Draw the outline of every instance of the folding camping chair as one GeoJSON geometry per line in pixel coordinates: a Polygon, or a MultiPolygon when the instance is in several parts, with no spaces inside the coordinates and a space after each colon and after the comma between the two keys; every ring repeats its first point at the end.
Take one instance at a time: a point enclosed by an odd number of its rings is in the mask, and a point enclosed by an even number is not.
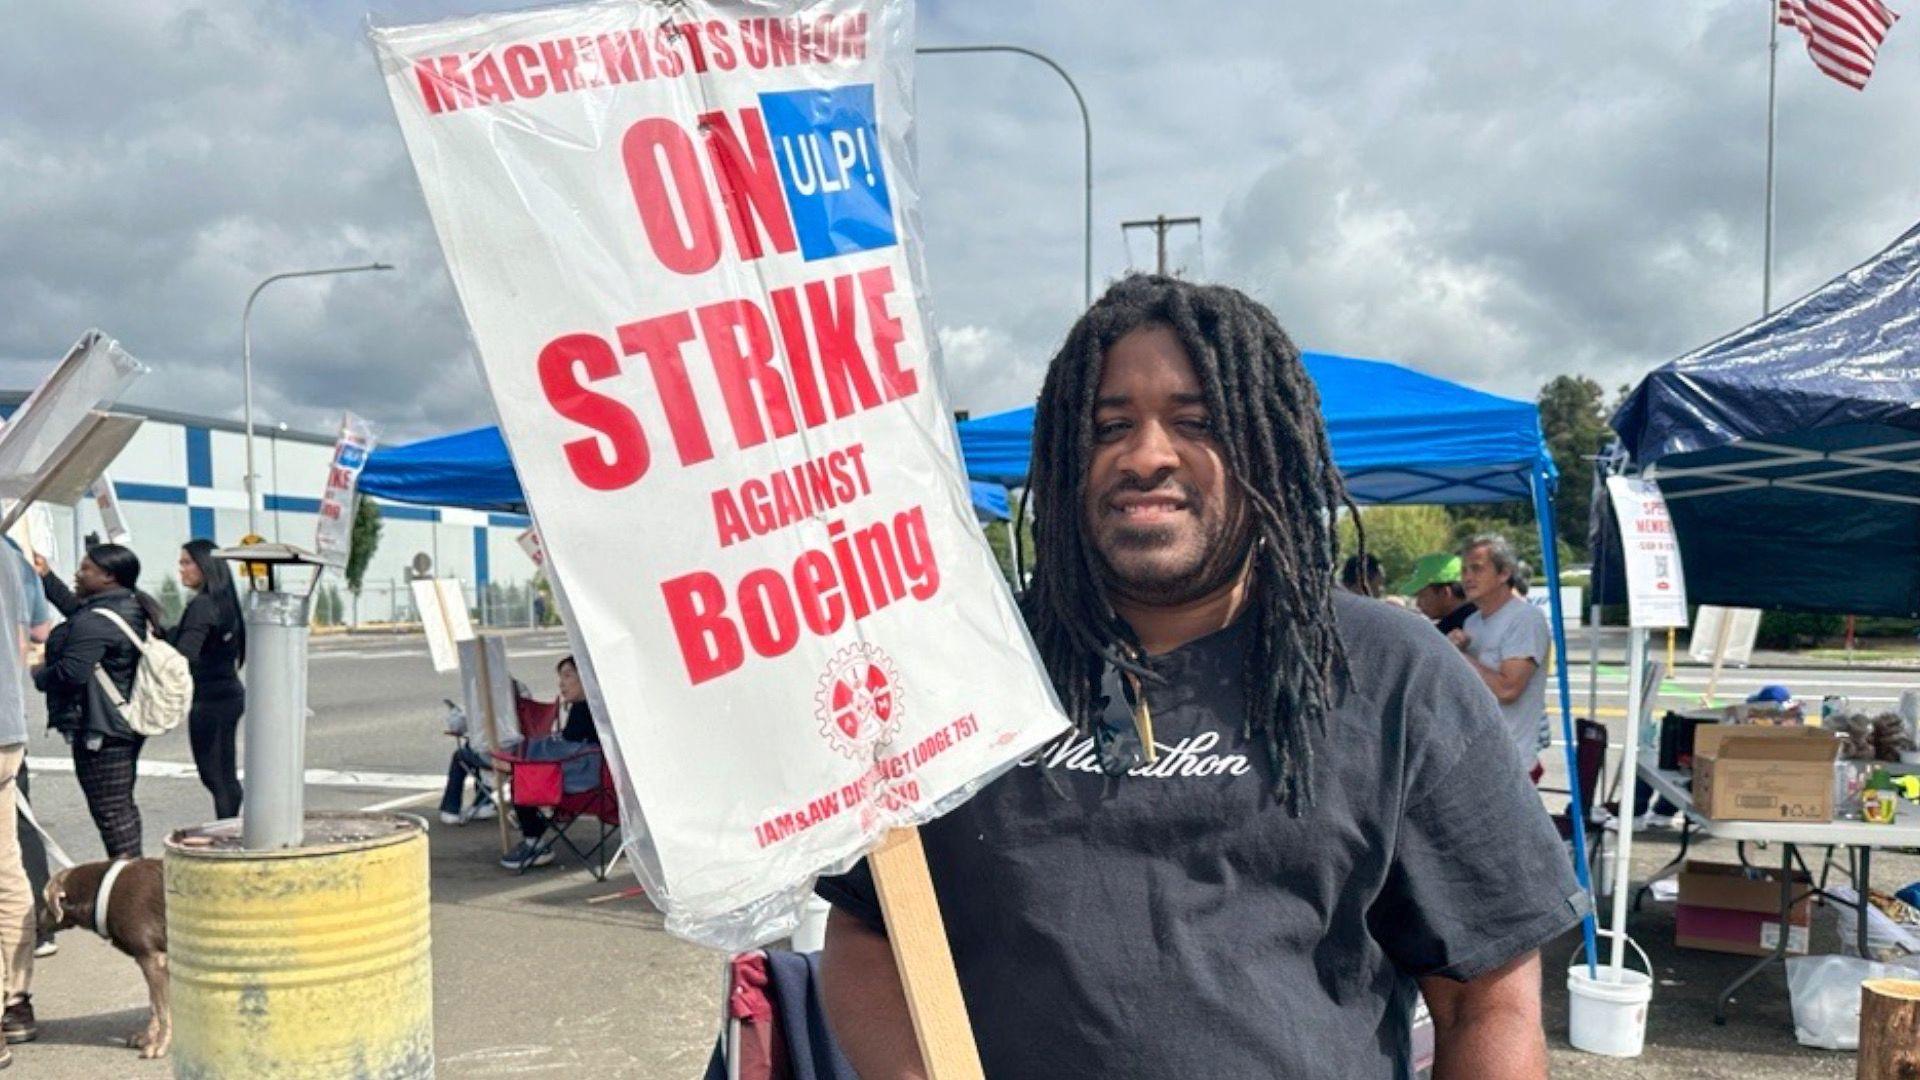
{"type": "MultiPolygon", "coordinates": [[[[567,848],[583,863],[596,880],[605,881],[619,849],[620,821],[618,799],[608,767],[598,747],[588,747],[560,759],[534,759],[506,752],[496,756],[512,766],[510,793],[514,807],[534,810],[544,825],[534,842],[536,849],[545,849],[557,843],[567,848]],[[587,792],[567,793],[564,789],[565,764],[590,755],[601,757],[598,784],[587,792]],[[570,837],[570,829],[583,817],[592,817],[596,822],[593,843],[583,846],[570,837]]],[[[523,874],[533,865],[531,859],[518,871],[523,874]]]]}
{"type": "MultiPolygon", "coordinates": [[[[1590,719],[1575,718],[1576,758],[1579,786],[1583,799],[1588,804],[1588,820],[1583,823],[1591,880],[1600,868],[1600,846],[1605,836],[1605,829],[1594,820],[1595,812],[1603,809],[1598,802],[1601,797],[1597,792],[1604,772],[1608,735],[1604,725],[1590,719]]],[[[1563,842],[1570,845],[1576,825],[1571,819],[1571,804],[1567,809],[1554,816],[1553,820],[1563,842]]],[[[1567,789],[1542,788],[1545,793],[1569,794],[1567,789]]]]}

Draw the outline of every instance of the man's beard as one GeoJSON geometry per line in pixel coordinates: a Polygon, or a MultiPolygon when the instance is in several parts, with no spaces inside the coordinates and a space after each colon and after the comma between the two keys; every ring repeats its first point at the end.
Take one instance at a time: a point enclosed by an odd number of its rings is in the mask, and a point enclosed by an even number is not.
{"type": "MultiPolygon", "coordinates": [[[[1112,595],[1141,604],[1162,607],[1188,603],[1219,591],[1243,571],[1248,546],[1244,526],[1229,520],[1230,514],[1200,498],[1195,491],[1177,484],[1191,521],[1135,525],[1105,519],[1106,497],[1101,500],[1103,522],[1091,531],[1106,586],[1112,595]]],[[[1124,490],[1149,490],[1122,485],[1108,495],[1124,490]]]]}

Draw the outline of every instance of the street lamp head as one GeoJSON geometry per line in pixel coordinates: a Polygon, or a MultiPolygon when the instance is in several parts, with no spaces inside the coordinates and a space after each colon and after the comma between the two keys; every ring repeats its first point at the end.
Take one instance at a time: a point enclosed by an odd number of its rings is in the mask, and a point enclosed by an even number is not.
{"type": "Polygon", "coordinates": [[[374,262],[367,267],[368,270],[379,271],[386,271],[396,269],[392,264],[381,262],[374,262]]]}

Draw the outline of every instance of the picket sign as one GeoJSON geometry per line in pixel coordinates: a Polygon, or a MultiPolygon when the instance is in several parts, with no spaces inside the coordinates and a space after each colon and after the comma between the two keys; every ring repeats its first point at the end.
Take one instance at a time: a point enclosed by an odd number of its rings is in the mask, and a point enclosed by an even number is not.
{"type": "Polygon", "coordinates": [[[369,422],[347,411],[343,416],[317,516],[315,551],[323,564],[343,572],[350,558],[357,481],[375,445],[376,435],[369,422]]]}
{"type": "Polygon", "coordinates": [[[373,30],[374,48],[546,558],[620,795],[628,860],[676,933],[719,948],[746,949],[790,932],[818,874],[839,871],[892,836],[874,860],[928,1067],[942,1080],[980,1075],[922,856],[910,828],[940,815],[1066,729],[1057,700],[972,512],[927,310],[911,152],[912,0],[682,0],[668,5],[605,1],[373,30]]]}

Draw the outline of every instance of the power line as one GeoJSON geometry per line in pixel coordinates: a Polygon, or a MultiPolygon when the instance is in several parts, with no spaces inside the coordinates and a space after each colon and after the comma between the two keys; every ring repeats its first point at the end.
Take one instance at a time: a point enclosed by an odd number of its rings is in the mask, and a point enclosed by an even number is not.
{"type": "Polygon", "coordinates": [[[1159,214],[1156,218],[1122,222],[1123,239],[1127,230],[1139,228],[1151,229],[1154,233],[1156,244],[1156,272],[1163,275],[1167,273],[1166,235],[1174,227],[1191,225],[1198,229],[1201,224],[1201,218],[1197,216],[1179,217],[1170,218],[1159,214]]]}

